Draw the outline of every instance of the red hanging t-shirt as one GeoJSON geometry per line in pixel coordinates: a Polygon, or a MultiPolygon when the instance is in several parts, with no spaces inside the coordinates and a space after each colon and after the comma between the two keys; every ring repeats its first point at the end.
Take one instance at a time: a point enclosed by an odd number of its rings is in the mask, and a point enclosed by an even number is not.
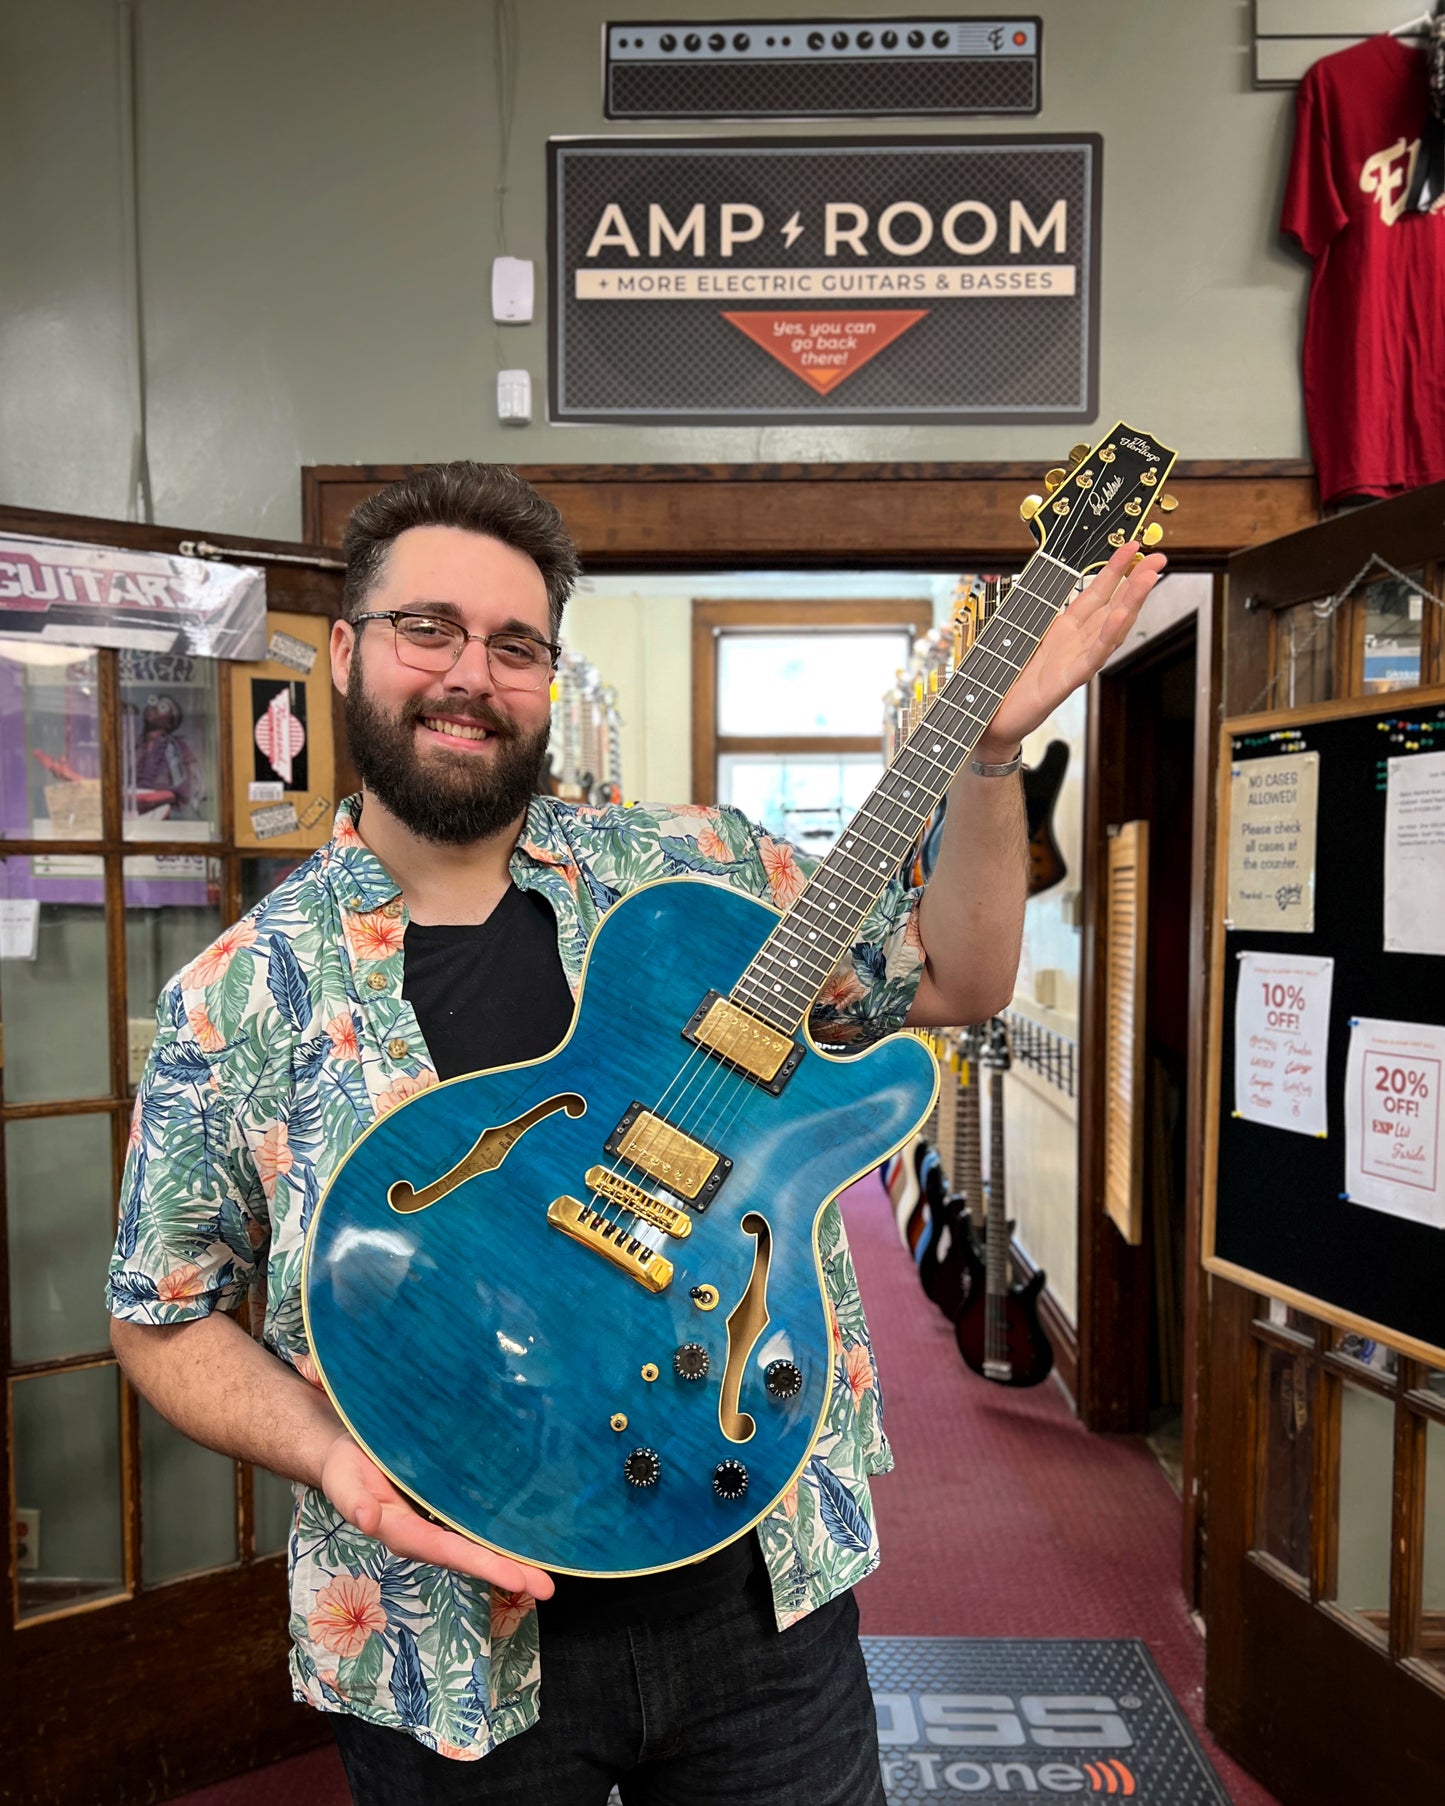
{"type": "Polygon", "coordinates": [[[1314,261],[1304,342],[1303,377],[1306,418],[1323,504],[1351,495],[1385,496],[1445,478],[1445,217],[1440,200],[1429,213],[1403,210],[1430,110],[1424,56],[1419,49],[1388,36],[1379,36],[1322,59],[1309,69],[1297,92],[1295,139],[1281,223],[1314,261]]]}

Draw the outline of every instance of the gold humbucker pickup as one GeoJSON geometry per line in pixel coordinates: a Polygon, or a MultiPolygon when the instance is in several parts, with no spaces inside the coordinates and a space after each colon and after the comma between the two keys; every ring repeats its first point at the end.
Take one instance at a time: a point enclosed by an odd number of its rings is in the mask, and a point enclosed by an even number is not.
{"type": "Polygon", "coordinates": [[[599,1254],[653,1293],[661,1292],[671,1281],[674,1271],[673,1264],[644,1243],[629,1235],[624,1227],[589,1209],[572,1196],[564,1195],[553,1201],[548,1210],[548,1222],[579,1243],[599,1254]]]}
{"type": "Polygon", "coordinates": [[[606,1152],[619,1159],[631,1162],[672,1192],[694,1204],[700,1210],[706,1208],[732,1168],[733,1161],[710,1150],[635,1100],[604,1144],[606,1152]]]}
{"type": "Polygon", "coordinates": [[[805,1049],[800,1043],[737,1005],[716,991],[709,991],[682,1030],[685,1039],[715,1055],[720,1061],[750,1078],[773,1095],[779,1095],[803,1057],[805,1049]]]}
{"type": "Polygon", "coordinates": [[[611,1203],[622,1206],[679,1240],[691,1234],[691,1220],[684,1210],[660,1200],[633,1182],[599,1165],[593,1165],[586,1173],[585,1182],[591,1192],[611,1203]]]}

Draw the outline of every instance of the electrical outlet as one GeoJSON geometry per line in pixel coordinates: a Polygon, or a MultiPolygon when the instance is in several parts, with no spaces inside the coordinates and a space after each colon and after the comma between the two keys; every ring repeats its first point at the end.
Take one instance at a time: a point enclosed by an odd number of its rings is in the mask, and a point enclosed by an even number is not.
{"type": "Polygon", "coordinates": [[[39,1508],[15,1507],[15,1537],[17,1557],[17,1567],[22,1570],[38,1570],[40,1563],[40,1524],[41,1514],[39,1508]]]}

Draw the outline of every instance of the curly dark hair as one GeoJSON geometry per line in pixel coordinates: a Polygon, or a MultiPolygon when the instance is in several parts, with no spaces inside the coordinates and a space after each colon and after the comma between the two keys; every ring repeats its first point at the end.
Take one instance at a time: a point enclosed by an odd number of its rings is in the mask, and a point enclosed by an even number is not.
{"type": "Polygon", "coordinates": [[[401,533],[413,527],[432,525],[457,527],[497,539],[530,557],[541,572],[548,596],[551,638],[557,639],[564,607],[581,570],[576,548],[556,507],[509,467],[461,460],[419,469],[362,501],[352,512],[343,535],[342,548],[346,564],[343,594],[346,618],[363,612],[371,591],[381,577],[391,545],[401,533]]]}

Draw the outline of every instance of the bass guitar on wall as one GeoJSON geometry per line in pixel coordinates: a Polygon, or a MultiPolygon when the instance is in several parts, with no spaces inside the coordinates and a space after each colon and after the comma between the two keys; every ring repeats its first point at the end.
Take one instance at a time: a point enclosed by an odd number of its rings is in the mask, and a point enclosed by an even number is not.
{"type": "Polygon", "coordinates": [[[1010,1281],[1010,1250],[1013,1226],[1006,1216],[1005,1187],[1004,1080],[1010,1061],[1007,1028],[1001,1018],[995,1018],[988,1029],[981,1062],[990,1073],[990,1170],[986,1226],[982,1236],[982,1256],[974,1250],[969,1293],[954,1327],[960,1353],[970,1369],[993,1383],[1022,1388],[1041,1384],[1053,1367],[1053,1350],[1038,1317],[1038,1300],[1047,1278],[1040,1268],[1024,1286],[1010,1281]]]}

